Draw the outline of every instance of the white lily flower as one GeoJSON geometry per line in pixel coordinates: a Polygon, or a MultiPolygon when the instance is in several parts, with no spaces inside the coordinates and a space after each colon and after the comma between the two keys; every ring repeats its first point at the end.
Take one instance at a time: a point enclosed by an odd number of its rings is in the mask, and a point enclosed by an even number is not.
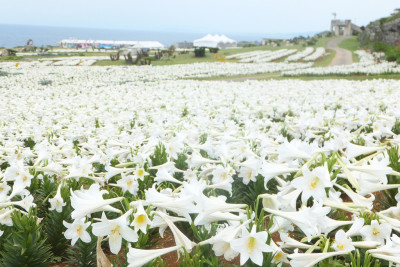
{"type": "Polygon", "coordinates": [[[180,249],[180,246],[175,246],[167,248],[159,249],[152,249],[148,250],[136,249],[129,245],[129,250],[127,254],[128,267],[139,267],[163,255],[177,250],[180,249]]]}
{"type": "Polygon", "coordinates": [[[130,210],[124,214],[116,219],[108,220],[104,213],[102,215],[101,221],[96,223],[92,223],[92,230],[93,234],[99,237],[108,236],[109,238],[110,251],[117,255],[121,248],[122,238],[130,242],[136,242],[138,239],[138,234],[134,230],[129,227],[128,222],[128,218],[132,211],[130,210]]]}
{"type": "Polygon", "coordinates": [[[333,244],[332,245],[333,249],[337,251],[345,251],[349,252],[354,250],[355,248],[352,242],[351,238],[348,237],[345,232],[341,229],[335,233],[335,240],[333,244]]]}
{"type": "Polygon", "coordinates": [[[119,197],[111,199],[104,200],[102,196],[109,192],[105,190],[100,190],[100,186],[97,184],[92,184],[88,190],[81,190],[71,191],[71,206],[75,209],[71,214],[72,219],[78,219],[91,214],[95,212],[102,211],[110,211],[120,213],[120,210],[112,207],[110,204],[117,202],[123,199],[123,197],[119,197]]]}
{"type": "Polygon", "coordinates": [[[147,231],[147,226],[151,224],[151,220],[149,219],[147,214],[143,207],[143,205],[141,201],[138,201],[137,209],[135,213],[134,214],[134,219],[130,225],[134,227],[136,231],[140,230],[144,233],[148,232],[147,231]]]}
{"type": "Polygon", "coordinates": [[[170,217],[162,212],[157,211],[156,214],[162,218],[167,224],[173,234],[176,245],[180,247],[184,247],[189,253],[195,245],[195,243],[189,240],[174,224],[169,218],[170,217]]]}
{"type": "Polygon", "coordinates": [[[89,243],[91,239],[89,233],[85,230],[90,226],[90,222],[85,223],[85,218],[81,218],[76,220],[71,224],[64,221],[63,220],[63,224],[67,229],[64,234],[65,238],[67,239],[71,239],[71,246],[74,246],[77,240],[80,239],[85,243],[89,243]]]}
{"type": "Polygon", "coordinates": [[[268,238],[268,233],[264,231],[262,232],[256,232],[256,228],[254,225],[250,233],[249,233],[246,228],[243,228],[243,233],[241,237],[230,242],[232,249],[240,253],[240,264],[244,265],[250,257],[251,261],[260,266],[261,266],[263,261],[263,252],[273,252],[273,249],[266,243],[268,238]]]}
{"type": "Polygon", "coordinates": [[[364,225],[360,230],[361,235],[362,235],[364,240],[367,241],[374,241],[379,242],[383,245],[384,244],[384,240],[389,237],[392,231],[391,227],[388,223],[384,223],[380,224],[377,220],[372,220],[370,225],[364,225]]]}
{"type": "Polygon", "coordinates": [[[49,210],[53,210],[55,209],[58,213],[62,212],[62,207],[66,205],[66,204],[63,199],[61,195],[61,184],[60,184],[57,190],[57,192],[54,198],[49,199],[51,206],[49,209],[49,210]]]}
{"type": "Polygon", "coordinates": [[[287,255],[290,259],[291,257],[290,264],[293,267],[311,267],[318,263],[319,262],[325,259],[337,256],[342,255],[348,254],[348,251],[338,251],[334,252],[318,253],[297,253],[295,250],[295,253],[287,255]]]}
{"type": "Polygon", "coordinates": [[[303,176],[296,178],[291,182],[292,186],[297,189],[302,191],[302,196],[301,198],[303,203],[307,201],[311,196],[316,200],[321,200],[327,198],[325,188],[332,187],[332,182],[331,184],[329,172],[326,163],[325,166],[316,168],[311,171],[310,172],[308,168],[305,164],[302,169],[303,176]]]}

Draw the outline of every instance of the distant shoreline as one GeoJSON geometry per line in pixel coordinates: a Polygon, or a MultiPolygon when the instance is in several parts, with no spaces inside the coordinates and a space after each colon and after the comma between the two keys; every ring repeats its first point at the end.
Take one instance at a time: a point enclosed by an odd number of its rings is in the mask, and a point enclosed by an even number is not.
{"type": "MultiPolygon", "coordinates": [[[[215,34],[212,32],[168,32],[146,31],[132,30],[114,29],[79,28],[67,27],[43,26],[0,24],[0,47],[12,48],[18,46],[24,46],[29,39],[33,40],[35,46],[48,46],[46,45],[56,46],[59,41],[66,38],[118,40],[147,41],[159,41],[167,47],[177,42],[190,41],[203,37],[207,33],[215,34]]],[[[237,41],[260,41],[264,38],[268,38],[289,39],[301,35],[306,36],[306,34],[313,35],[317,32],[310,32],[306,33],[269,34],[255,33],[222,33],[237,41]]]]}

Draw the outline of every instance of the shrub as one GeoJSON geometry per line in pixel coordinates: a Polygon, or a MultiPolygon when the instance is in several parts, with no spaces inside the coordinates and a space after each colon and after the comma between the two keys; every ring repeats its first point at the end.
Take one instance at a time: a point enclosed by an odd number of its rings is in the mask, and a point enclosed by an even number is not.
{"type": "Polygon", "coordinates": [[[218,53],[219,49],[220,48],[209,48],[210,53],[218,53]]]}
{"type": "Polygon", "coordinates": [[[398,49],[394,46],[390,46],[386,49],[385,54],[386,52],[386,60],[389,61],[398,61],[396,60],[400,59],[400,50],[398,49]]]}
{"type": "Polygon", "coordinates": [[[195,57],[205,57],[205,48],[203,47],[198,47],[200,48],[195,48],[194,53],[195,53],[195,57]]]}
{"type": "Polygon", "coordinates": [[[379,52],[386,52],[387,46],[385,43],[381,42],[376,42],[372,44],[372,47],[374,51],[379,52]]]}
{"type": "Polygon", "coordinates": [[[1,257],[1,266],[36,266],[40,267],[48,266],[53,262],[54,258],[50,247],[46,243],[46,238],[43,237],[42,229],[42,225],[37,223],[38,219],[35,214],[31,212],[27,215],[23,215],[19,211],[12,214],[14,224],[9,234],[5,237],[5,243],[3,249],[0,253],[1,257]]]}

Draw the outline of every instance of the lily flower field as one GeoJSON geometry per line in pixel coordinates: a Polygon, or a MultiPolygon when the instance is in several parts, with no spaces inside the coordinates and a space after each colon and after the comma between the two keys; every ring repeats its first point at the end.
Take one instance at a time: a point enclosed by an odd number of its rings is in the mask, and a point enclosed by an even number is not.
{"type": "Polygon", "coordinates": [[[221,81],[200,81],[193,78],[283,71],[285,75],[332,73],[336,74],[398,72],[398,66],[383,62],[374,64],[374,58],[359,51],[361,61],[352,65],[312,69],[312,63],[264,63],[284,53],[292,61],[308,57],[307,62],[325,53],[324,49],[308,49],[302,53],[290,50],[272,53],[251,53],[236,57],[245,63],[252,57],[258,64],[240,63],[205,63],[164,66],[111,66],[107,67],[79,65],[80,58],[71,59],[71,63],[48,66],[42,62],[0,63],[0,266],[299,266],[400,266],[400,103],[400,83],[395,80],[352,81],[348,80],[280,80],[233,82],[221,81]]]}

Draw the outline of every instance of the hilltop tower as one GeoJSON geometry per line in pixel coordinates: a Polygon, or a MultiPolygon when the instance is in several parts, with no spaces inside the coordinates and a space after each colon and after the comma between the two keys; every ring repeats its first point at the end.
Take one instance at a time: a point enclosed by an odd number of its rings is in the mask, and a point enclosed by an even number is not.
{"type": "Polygon", "coordinates": [[[344,20],[335,19],[331,20],[331,31],[335,36],[339,36],[341,32],[342,29],[343,31],[343,36],[351,36],[353,30],[361,32],[361,28],[356,25],[352,23],[351,24],[351,20],[344,20]]]}

